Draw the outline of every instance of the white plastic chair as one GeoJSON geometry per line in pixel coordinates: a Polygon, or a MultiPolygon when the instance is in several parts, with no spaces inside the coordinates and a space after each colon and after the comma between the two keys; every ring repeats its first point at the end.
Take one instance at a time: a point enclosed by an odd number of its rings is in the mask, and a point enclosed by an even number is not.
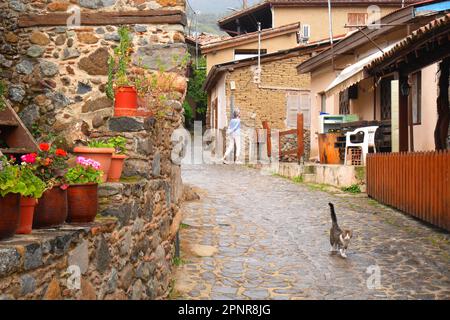
{"type": "Polygon", "coordinates": [[[376,153],[375,138],[375,134],[379,126],[373,126],[371,127],[365,127],[356,129],[355,131],[346,133],[346,137],[345,160],[345,164],[347,164],[348,150],[351,147],[360,147],[362,150],[364,165],[366,165],[366,158],[369,151],[369,147],[373,147],[374,153],[376,153]],[[351,136],[359,134],[357,133],[364,133],[364,141],[360,143],[355,143],[351,142],[351,136]]]}

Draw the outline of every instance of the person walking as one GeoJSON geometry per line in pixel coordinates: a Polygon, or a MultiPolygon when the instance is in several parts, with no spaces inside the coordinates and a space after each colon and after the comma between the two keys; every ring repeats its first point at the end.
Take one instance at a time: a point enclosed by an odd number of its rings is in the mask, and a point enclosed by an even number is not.
{"type": "MultiPolygon", "coordinates": [[[[237,108],[233,113],[233,119],[231,120],[227,131],[227,135],[229,136],[229,144],[222,160],[224,164],[229,164],[226,160],[234,150],[236,145],[236,163],[240,163],[239,159],[241,150],[241,126],[240,113],[237,108]]],[[[233,161],[234,163],[234,158],[233,161]]]]}

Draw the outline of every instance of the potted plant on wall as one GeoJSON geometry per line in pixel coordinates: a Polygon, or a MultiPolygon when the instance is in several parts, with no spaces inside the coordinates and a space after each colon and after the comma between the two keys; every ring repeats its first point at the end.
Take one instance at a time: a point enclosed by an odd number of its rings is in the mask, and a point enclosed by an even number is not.
{"type": "Polygon", "coordinates": [[[20,172],[17,165],[13,165],[13,161],[7,161],[6,157],[0,157],[0,240],[6,239],[12,237],[15,233],[17,229],[20,217],[20,194],[18,191],[18,185],[20,172]]]}
{"type": "Polygon", "coordinates": [[[118,47],[114,49],[114,56],[110,56],[108,63],[108,81],[106,91],[108,97],[114,101],[114,116],[118,117],[125,116],[137,116],[137,92],[135,87],[128,77],[128,67],[131,63],[132,41],[128,28],[124,27],[120,27],[118,31],[120,42],[118,47]]]}
{"type": "Polygon", "coordinates": [[[31,153],[21,157],[22,162],[19,167],[20,175],[18,183],[18,189],[21,195],[20,206],[20,215],[19,226],[16,232],[18,234],[30,234],[32,231],[33,219],[36,205],[38,201],[42,196],[46,188],[46,183],[34,174],[36,171],[37,153],[31,153]]]}
{"type": "Polygon", "coordinates": [[[103,173],[100,169],[100,163],[94,160],[81,157],[77,157],[75,167],[69,169],[66,175],[66,180],[69,184],[68,193],[68,199],[69,209],[67,222],[72,223],[86,223],[93,222],[97,214],[98,206],[98,184],[101,183],[103,173]]]}
{"type": "Polygon", "coordinates": [[[126,149],[127,139],[121,136],[116,136],[118,137],[113,137],[108,140],[108,143],[115,147],[115,152],[112,158],[112,160],[108,176],[108,182],[116,182],[120,181],[120,178],[122,174],[125,160],[127,157],[126,155],[127,151],[126,149]]]}
{"type": "Polygon", "coordinates": [[[36,159],[37,168],[36,169],[36,175],[47,184],[47,189],[38,203],[35,210],[33,221],[33,228],[47,228],[60,226],[64,223],[67,217],[67,187],[64,180],[64,177],[68,167],[67,162],[68,156],[66,151],[58,148],[48,143],[40,143],[38,155],[36,159]]]}
{"type": "Polygon", "coordinates": [[[102,140],[94,140],[89,142],[87,147],[78,147],[74,148],[73,152],[77,155],[84,158],[91,159],[95,161],[100,163],[100,169],[104,172],[103,177],[103,182],[106,182],[108,179],[108,174],[110,170],[113,155],[115,151],[114,145],[106,141],[102,140]]]}

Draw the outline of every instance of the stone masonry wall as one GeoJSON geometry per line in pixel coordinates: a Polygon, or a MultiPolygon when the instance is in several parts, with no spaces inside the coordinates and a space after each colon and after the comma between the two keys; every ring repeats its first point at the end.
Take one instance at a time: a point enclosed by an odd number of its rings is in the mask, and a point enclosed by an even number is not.
{"type": "MultiPolygon", "coordinates": [[[[235,81],[236,85],[236,89],[233,93],[235,97],[235,106],[239,108],[241,112],[241,119],[244,124],[250,127],[262,128],[262,121],[268,120],[273,129],[286,129],[286,97],[289,90],[275,90],[259,88],[257,84],[253,83],[253,70],[254,66],[238,68],[228,74],[226,78],[227,112],[229,116],[230,104],[229,98],[231,94],[230,85],[230,81],[235,81]],[[252,118],[253,113],[256,117],[252,118]]],[[[271,86],[303,89],[310,90],[310,75],[298,75],[296,67],[308,57],[304,55],[302,56],[292,57],[269,62],[262,63],[262,69],[261,86],[271,86]]]]}
{"type": "MultiPolygon", "coordinates": [[[[108,57],[119,42],[118,25],[92,26],[82,26],[78,28],[70,28],[66,26],[31,28],[18,28],[18,15],[30,13],[43,14],[66,11],[69,5],[78,5],[83,12],[116,11],[123,10],[134,11],[148,9],[184,10],[184,1],[174,0],[130,0],[126,1],[112,0],[105,1],[85,0],[36,1],[28,0],[0,0],[1,19],[0,24],[0,67],[2,71],[0,77],[7,81],[8,89],[8,97],[26,125],[35,133],[46,133],[51,132],[65,138],[70,148],[73,142],[85,140],[92,129],[104,128],[107,120],[113,114],[113,102],[106,97],[105,90],[108,70],[107,63],[108,57]]],[[[129,25],[132,32],[134,48],[133,62],[136,66],[140,62],[151,71],[156,72],[162,68],[168,72],[183,77],[184,71],[180,64],[187,51],[184,41],[184,27],[180,24],[158,24],[144,25],[129,25]]],[[[182,80],[178,82],[175,98],[181,102],[184,98],[185,87],[182,80]]]]}
{"type": "Polygon", "coordinates": [[[181,117],[178,112],[163,119],[115,118],[109,120],[107,131],[97,131],[92,135],[105,137],[119,134],[129,139],[129,156],[135,161],[128,164],[128,174],[136,174],[124,178],[118,183],[107,183],[100,186],[99,193],[100,211],[95,223],[83,225],[66,225],[60,228],[47,230],[34,230],[32,234],[16,236],[10,240],[0,242],[0,299],[137,299],[156,299],[166,297],[169,291],[174,254],[175,239],[181,220],[179,205],[182,193],[182,184],[180,176],[180,167],[171,163],[170,158],[171,143],[170,138],[171,132],[181,124],[181,117]],[[73,271],[73,266],[78,266],[81,273],[79,278],[73,271]],[[78,287],[74,279],[81,279],[78,287]]]}
{"type": "Polygon", "coordinates": [[[9,99],[24,121],[35,134],[51,132],[65,140],[68,148],[94,138],[103,138],[120,135],[127,139],[128,156],[121,181],[117,183],[104,183],[99,188],[99,214],[94,224],[78,225],[65,225],[60,228],[45,230],[33,230],[32,235],[21,235],[0,243],[0,299],[161,299],[168,295],[171,279],[172,261],[175,254],[175,240],[181,220],[180,204],[182,191],[181,168],[171,162],[172,145],[171,133],[182,124],[182,102],[186,93],[185,71],[180,59],[186,53],[183,24],[145,25],[131,25],[135,47],[135,62],[140,58],[153,71],[164,69],[178,77],[177,85],[165,104],[164,112],[148,118],[112,117],[113,105],[105,96],[107,56],[118,43],[117,25],[86,26],[69,31],[65,26],[21,29],[17,27],[17,15],[24,13],[41,13],[65,10],[70,1],[91,12],[152,9],[169,9],[184,10],[184,1],[174,0],[104,0],[36,1],[16,0],[8,1],[0,0],[0,59],[1,77],[7,82],[9,99]]]}

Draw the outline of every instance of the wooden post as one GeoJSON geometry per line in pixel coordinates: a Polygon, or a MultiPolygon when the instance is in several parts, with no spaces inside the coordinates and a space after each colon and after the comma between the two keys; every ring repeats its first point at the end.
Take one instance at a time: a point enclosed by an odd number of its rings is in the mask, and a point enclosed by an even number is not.
{"type": "Polygon", "coordinates": [[[266,129],[267,145],[267,153],[270,160],[272,152],[271,149],[271,137],[270,126],[267,120],[262,122],[263,128],[265,131],[266,129]]]}
{"type": "Polygon", "coordinates": [[[297,157],[299,162],[300,162],[302,157],[304,154],[304,117],[302,113],[298,113],[300,114],[297,114],[297,157]]]}
{"type": "Polygon", "coordinates": [[[449,98],[448,100],[449,92],[449,86],[450,64],[450,58],[445,58],[439,65],[438,95],[437,102],[437,106],[438,118],[435,129],[434,133],[436,150],[447,150],[447,141],[448,129],[450,122],[450,117],[449,98]]]}

